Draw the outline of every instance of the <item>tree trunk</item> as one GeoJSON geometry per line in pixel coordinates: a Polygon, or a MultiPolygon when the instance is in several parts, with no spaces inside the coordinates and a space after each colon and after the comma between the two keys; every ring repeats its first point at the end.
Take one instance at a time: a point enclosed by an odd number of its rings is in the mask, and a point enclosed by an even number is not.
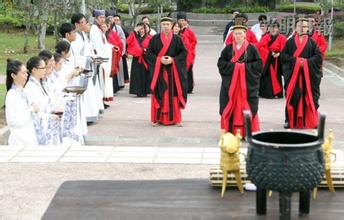
{"type": "Polygon", "coordinates": [[[42,19],[41,24],[39,28],[38,41],[38,49],[44,50],[45,48],[45,42],[46,32],[48,21],[48,10],[44,9],[46,10],[41,11],[42,13],[42,19]]]}

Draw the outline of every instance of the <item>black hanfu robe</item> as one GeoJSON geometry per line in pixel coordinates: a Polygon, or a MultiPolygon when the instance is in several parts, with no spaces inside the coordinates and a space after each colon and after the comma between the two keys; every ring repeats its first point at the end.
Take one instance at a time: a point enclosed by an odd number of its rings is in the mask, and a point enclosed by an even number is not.
{"type": "Polygon", "coordinates": [[[185,27],[184,29],[180,30],[179,35],[181,36],[184,43],[187,48],[188,53],[187,60],[188,58],[187,65],[187,91],[188,93],[192,93],[194,88],[194,77],[193,68],[195,60],[196,55],[196,51],[197,39],[196,35],[192,30],[190,27],[185,27]],[[188,47],[187,45],[189,45],[189,49],[188,47]]]}
{"type": "Polygon", "coordinates": [[[314,40],[306,35],[302,36],[304,41],[300,42],[298,33],[288,40],[284,49],[281,54],[282,64],[285,79],[286,101],[286,120],[289,124],[290,128],[316,128],[318,124],[318,110],[319,105],[318,101],[320,96],[320,83],[322,74],[321,70],[322,56],[320,51],[314,40]],[[303,61],[303,67],[300,66],[303,61]]]}
{"type": "Polygon", "coordinates": [[[246,110],[251,111],[252,131],[259,131],[258,106],[259,96],[258,98],[260,76],[262,71],[262,62],[256,47],[246,41],[242,45],[238,50],[235,42],[225,47],[222,52],[217,64],[222,80],[220,95],[221,128],[236,135],[239,129],[242,136],[245,135],[243,111],[246,110]]]}
{"type": "Polygon", "coordinates": [[[187,99],[186,80],[186,60],[187,52],[181,38],[170,31],[167,39],[163,33],[154,35],[150,42],[147,52],[146,59],[148,63],[150,72],[152,76],[151,86],[150,87],[152,92],[151,101],[151,123],[159,123],[166,125],[178,124],[182,122],[181,109],[185,108],[187,99]],[[172,64],[164,65],[160,62],[163,56],[170,56],[173,60],[172,64]]]}
{"type": "Polygon", "coordinates": [[[270,34],[266,34],[261,39],[258,46],[259,50],[263,63],[263,70],[260,82],[259,96],[265,98],[272,98],[279,97],[279,98],[283,97],[283,91],[282,74],[283,76],[281,61],[281,56],[274,58],[272,53],[280,53],[283,49],[286,43],[286,38],[282,34],[278,34],[274,36],[270,34]]]}
{"type": "Polygon", "coordinates": [[[152,35],[145,35],[141,37],[138,33],[132,32],[127,39],[127,46],[128,44],[127,50],[128,54],[133,56],[131,67],[130,82],[129,94],[135,94],[140,97],[143,97],[150,93],[150,74],[148,70],[148,64],[144,57],[152,35]]]}

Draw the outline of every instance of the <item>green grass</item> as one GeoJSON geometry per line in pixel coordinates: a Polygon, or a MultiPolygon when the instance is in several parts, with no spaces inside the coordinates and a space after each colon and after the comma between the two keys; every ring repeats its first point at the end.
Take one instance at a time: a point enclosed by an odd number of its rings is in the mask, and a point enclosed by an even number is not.
{"type": "MultiPolygon", "coordinates": [[[[1,32],[0,35],[0,74],[6,74],[6,60],[9,58],[13,59],[17,59],[25,63],[32,56],[38,55],[39,51],[40,51],[37,47],[37,37],[33,35],[29,35],[29,49],[28,53],[24,54],[23,52],[24,40],[24,30],[7,33],[1,32]]],[[[46,48],[52,50],[55,45],[55,40],[53,36],[47,36],[46,41],[46,48]]]]}
{"type": "Polygon", "coordinates": [[[336,39],[334,40],[332,45],[332,49],[331,51],[327,51],[326,56],[329,57],[339,57],[344,58],[344,38],[340,39],[336,39]]]}

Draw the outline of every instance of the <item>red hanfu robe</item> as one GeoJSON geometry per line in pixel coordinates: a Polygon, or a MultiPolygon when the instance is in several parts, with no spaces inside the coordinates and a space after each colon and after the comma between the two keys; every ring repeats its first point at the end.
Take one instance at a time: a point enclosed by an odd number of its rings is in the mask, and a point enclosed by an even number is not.
{"type": "Polygon", "coordinates": [[[180,34],[182,38],[186,44],[190,43],[190,47],[188,48],[187,63],[187,92],[192,94],[194,86],[194,81],[193,66],[195,61],[196,51],[197,39],[195,34],[188,26],[180,31],[180,34]]]}
{"type": "Polygon", "coordinates": [[[238,50],[235,42],[225,47],[222,52],[217,64],[221,75],[222,81],[220,96],[221,129],[223,129],[234,134],[235,134],[240,130],[240,135],[245,136],[245,131],[243,111],[248,109],[251,113],[252,131],[260,131],[258,116],[258,101],[259,79],[262,68],[261,60],[257,50],[253,45],[246,41],[238,50]]]}
{"type": "Polygon", "coordinates": [[[283,97],[282,72],[282,68],[281,63],[280,56],[276,58],[273,57],[272,53],[280,53],[283,49],[285,45],[286,41],[286,37],[281,34],[274,36],[269,34],[265,34],[261,40],[258,47],[263,64],[263,71],[260,82],[260,89],[259,96],[266,98],[283,97]]]}
{"type": "Polygon", "coordinates": [[[184,34],[180,34],[180,36],[182,39],[186,49],[188,52],[187,55],[186,66],[186,70],[189,70],[190,66],[192,65],[194,61],[194,57],[192,53],[188,51],[191,51],[192,51],[192,47],[190,43],[189,38],[184,34]]]}
{"type": "MultiPolygon", "coordinates": [[[[246,32],[246,40],[250,43],[257,47],[258,45],[258,41],[254,33],[254,32],[249,29],[247,29],[246,32]]],[[[228,36],[225,41],[225,45],[228,46],[226,45],[232,44],[233,40],[234,40],[233,36],[233,32],[231,32],[228,36]]]]}
{"type": "Polygon", "coordinates": [[[148,64],[145,58],[146,51],[148,47],[150,41],[152,37],[151,35],[146,35],[142,37],[134,32],[132,32],[127,39],[127,53],[133,56],[131,68],[130,84],[129,93],[131,94],[135,94],[140,97],[145,96],[150,93],[150,75],[148,69],[148,64]]]}
{"type": "Polygon", "coordinates": [[[119,64],[122,54],[121,56],[123,49],[123,45],[119,36],[117,32],[110,30],[108,36],[108,42],[114,46],[119,48],[119,49],[116,53],[115,48],[112,48],[112,60],[111,71],[111,75],[109,76],[113,77],[117,75],[119,71],[119,64]]]}
{"type": "Polygon", "coordinates": [[[326,55],[327,46],[327,42],[326,39],[322,33],[318,30],[313,30],[311,37],[312,37],[312,38],[318,46],[323,57],[326,55]]]}
{"type": "Polygon", "coordinates": [[[167,39],[163,33],[155,35],[151,40],[147,52],[147,59],[152,75],[151,89],[152,93],[151,100],[151,121],[154,123],[160,123],[164,125],[169,125],[181,123],[182,119],[181,113],[181,109],[184,109],[186,105],[186,86],[185,88],[186,80],[185,76],[186,70],[186,58],[187,52],[181,38],[171,32],[170,32],[167,39]],[[161,62],[161,57],[169,55],[173,60],[172,64],[164,65],[161,62]]]}
{"type": "Polygon", "coordinates": [[[320,94],[321,66],[322,57],[319,49],[315,42],[306,35],[303,37],[303,41],[300,43],[299,35],[297,34],[289,39],[282,53],[283,66],[286,84],[285,83],[286,93],[286,120],[289,124],[290,128],[308,128],[312,129],[318,127],[318,112],[317,110],[319,106],[318,101],[320,94]],[[303,59],[303,67],[300,66],[303,59]]]}
{"type": "Polygon", "coordinates": [[[190,48],[186,48],[188,49],[188,53],[190,65],[193,65],[195,60],[196,52],[197,38],[195,34],[192,30],[191,28],[187,27],[180,31],[180,36],[182,37],[183,41],[188,43],[185,43],[190,45],[190,48]],[[187,39],[189,40],[186,40],[187,39]]]}

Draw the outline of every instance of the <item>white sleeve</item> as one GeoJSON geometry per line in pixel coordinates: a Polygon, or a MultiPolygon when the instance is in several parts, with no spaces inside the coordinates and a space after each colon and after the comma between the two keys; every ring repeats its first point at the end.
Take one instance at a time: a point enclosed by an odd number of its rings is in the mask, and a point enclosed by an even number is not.
{"type": "Polygon", "coordinates": [[[24,125],[30,120],[32,120],[31,115],[32,108],[31,107],[27,105],[26,100],[25,100],[16,92],[12,90],[10,90],[7,95],[5,103],[6,103],[5,111],[7,124],[11,127],[20,127],[24,125]]]}
{"type": "Polygon", "coordinates": [[[78,32],[77,34],[76,32],[76,39],[75,41],[71,43],[72,49],[73,49],[76,62],[76,65],[81,67],[84,68],[85,68],[86,62],[86,57],[84,55],[85,52],[83,50],[87,49],[85,47],[84,41],[78,32]]]}
{"type": "Polygon", "coordinates": [[[97,52],[96,56],[101,56],[102,51],[101,50],[102,46],[101,43],[102,43],[100,38],[101,38],[99,30],[97,30],[98,28],[94,25],[92,25],[90,32],[90,40],[92,48],[97,52]]]}

